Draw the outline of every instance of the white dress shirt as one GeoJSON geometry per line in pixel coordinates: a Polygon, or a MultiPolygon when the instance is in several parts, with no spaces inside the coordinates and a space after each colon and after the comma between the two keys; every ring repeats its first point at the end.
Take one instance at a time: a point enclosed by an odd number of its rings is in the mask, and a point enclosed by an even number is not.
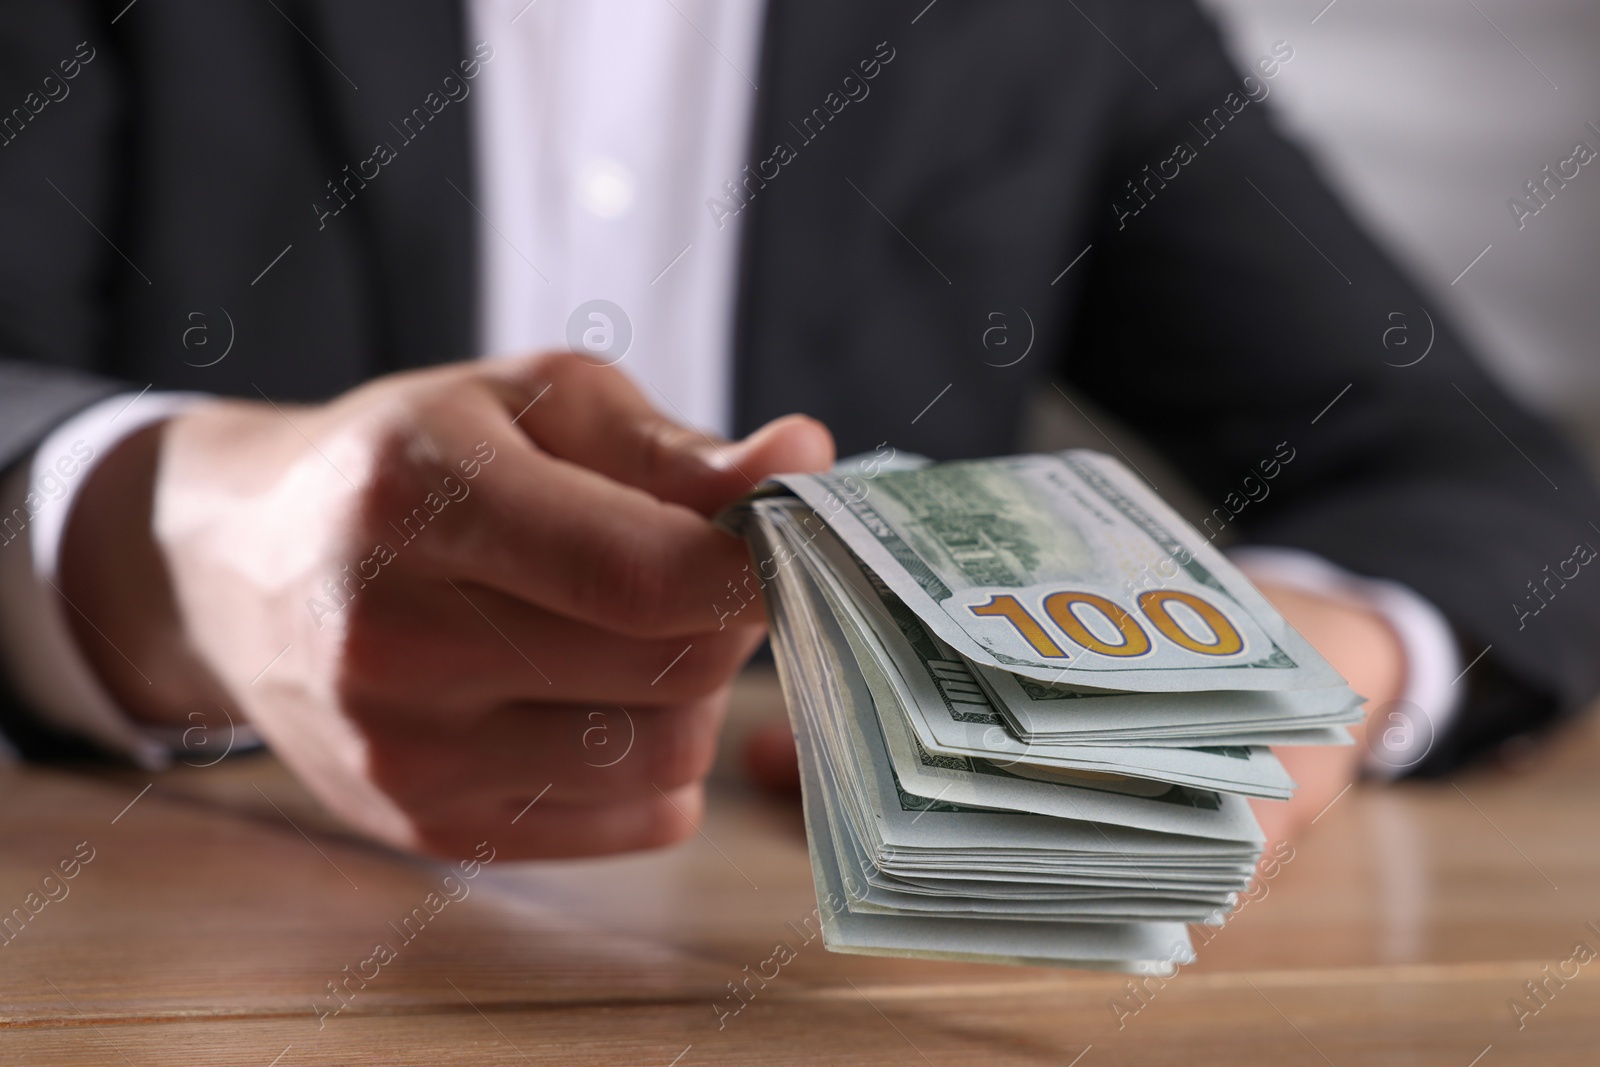
{"type": "MultiPolygon", "coordinates": [[[[757,0],[466,0],[469,41],[487,41],[495,51],[474,83],[473,116],[481,258],[480,331],[485,357],[590,343],[588,357],[628,371],[661,409],[690,424],[725,433],[730,429],[731,346],[739,233],[737,218],[719,224],[705,204],[742,171],[752,116],[763,5],[757,0]]],[[[53,721],[152,767],[169,757],[168,737],[134,727],[106,693],[72,637],[56,581],[58,547],[77,492],[87,479],[91,458],[27,527],[27,535],[0,547],[0,653],[23,695],[53,721]]],[[[1361,601],[1384,613],[1407,647],[1409,698],[1422,708],[1437,736],[1453,709],[1454,647],[1447,624],[1429,603],[1394,583],[1363,582],[1312,556],[1282,554],[1257,560],[1276,580],[1361,601]]],[[[27,487],[47,479],[57,453],[79,442],[98,459],[126,435],[191,403],[194,397],[131,393],[97,404],[59,426],[0,495],[0,506],[21,502],[27,487]]],[[[1392,772],[1396,760],[1373,761],[1378,773],[1392,772]]]]}
{"type": "MultiPolygon", "coordinates": [[[[725,433],[730,429],[731,338],[739,230],[731,224],[720,228],[704,203],[742,172],[752,109],[763,5],[750,0],[468,0],[469,40],[486,40],[496,51],[476,82],[475,138],[479,153],[477,205],[488,224],[482,235],[482,337],[489,356],[568,346],[571,315],[592,299],[619,306],[631,326],[631,343],[616,365],[633,374],[657,406],[690,424],[725,433]]],[[[614,349],[596,359],[618,359],[614,349]]]]}

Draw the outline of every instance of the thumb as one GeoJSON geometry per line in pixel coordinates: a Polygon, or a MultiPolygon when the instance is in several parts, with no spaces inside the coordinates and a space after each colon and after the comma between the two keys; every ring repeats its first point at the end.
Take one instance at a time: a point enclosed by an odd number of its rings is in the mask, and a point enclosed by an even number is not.
{"type": "Polygon", "coordinates": [[[776,474],[825,471],[834,463],[835,449],[831,434],[822,423],[807,416],[792,413],[769,422],[738,442],[708,446],[703,454],[705,471],[695,484],[682,486],[683,495],[676,500],[705,514],[713,513],[776,474]]]}
{"type": "Polygon", "coordinates": [[[834,460],[834,446],[830,432],[814,419],[794,414],[770,422],[739,442],[721,442],[662,413],[622,371],[595,367],[568,353],[554,353],[518,360],[507,360],[482,372],[485,380],[503,387],[500,401],[525,435],[546,453],[709,516],[776,473],[825,470],[834,460]]]}

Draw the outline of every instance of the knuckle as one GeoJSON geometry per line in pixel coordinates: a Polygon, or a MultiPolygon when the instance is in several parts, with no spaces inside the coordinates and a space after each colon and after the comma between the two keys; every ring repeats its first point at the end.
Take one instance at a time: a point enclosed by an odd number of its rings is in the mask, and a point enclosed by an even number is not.
{"type": "Polygon", "coordinates": [[[398,439],[399,431],[391,431],[369,445],[365,469],[361,471],[355,484],[355,516],[363,533],[381,531],[392,516],[403,512],[413,498],[417,497],[420,483],[419,473],[409,461],[408,449],[398,439]]]}
{"type": "Polygon", "coordinates": [[[345,619],[335,655],[333,686],[338,697],[354,721],[367,725],[374,716],[382,716],[388,709],[387,697],[392,694],[396,680],[396,667],[403,664],[403,658],[397,659],[390,628],[377,618],[373,598],[356,595],[344,607],[345,619]]]}
{"type": "Polygon", "coordinates": [[[514,362],[512,366],[531,381],[540,381],[559,374],[579,365],[580,361],[574,352],[567,349],[547,349],[524,355],[514,362]]]}
{"type": "Polygon", "coordinates": [[[553,386],[564,393],[575,377],[584,373],[609,372],[609,368],[598,368],[587,364],[575,353],[565,348],[532,353],[512,362],[508,367],[509,377],[530,399],[548,386],[553,386]]]}
{"type": "Polygon", "coordinates": [[[448,472],[439,444],[429,429],[442,415],[434,408],[448,401],[402,393],[385,398],[350,428],[357,439],[355,450],[361,461],[351,476],[354,486],[355,516],[364,534],[387,531],[391,523],[425,506],[426,498],[448,472]]]}

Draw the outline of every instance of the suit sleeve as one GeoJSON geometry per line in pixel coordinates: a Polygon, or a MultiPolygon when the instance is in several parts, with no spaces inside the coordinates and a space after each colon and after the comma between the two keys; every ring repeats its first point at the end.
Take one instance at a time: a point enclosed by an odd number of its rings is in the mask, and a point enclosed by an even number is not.
{"type": "Polygon", "coordinates": [[[1449,736],[1439,738],[1419,773],[1443,772],[1498,742],[1580,709],[1600,688],[1600,567],[1581,564],[1600,542],[1600,499],[1582,462],[1552,428],[1509,396],[1480,366],[1435,301],[1407,278],[1339,204],[1302,153],[1276,133],[1258,74],[1250,83],[1228,61],[1213,27],[1188,3],[1123,5],[1122,33],[1131,67],[1104,159],[1102,193],[1079,326],[1065,374],[1073,383],[1156,445],[1198,489],[1210,509],[1208,534],[1311,551],[1357,574],[1399,581],[1435,604],[1453,625],[1467,663],[1468,698],[1449,736]]]}
{"type": "MultiPolygon", "coordinates": [[[[57,425],[98,400],[127,386],[100,373],[110,306],[128,277],[114,270],[112,237],[120,230],[118,190],[130,179],[120,164],[118,132],[125,93],[116,57],[103,29],[111,17],[78,0],[0,6],[0,472],[27,462],[36,445],[57,425]]],[[[86,747],[42,721],[18,696],[12,679],[0,676],[0,730],[27,756],[81,755],[86,747]]],[[[0,552],[13,551],[44,501],[32,497],[0,518],[0,552]]],[[[132,284],[146,284],[130,271],[132,284]]]]}

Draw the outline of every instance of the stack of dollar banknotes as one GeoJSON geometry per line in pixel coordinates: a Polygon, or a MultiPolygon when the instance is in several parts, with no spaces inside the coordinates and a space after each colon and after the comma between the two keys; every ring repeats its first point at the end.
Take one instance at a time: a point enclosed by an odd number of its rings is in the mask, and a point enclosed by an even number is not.
{"type": "Polygon", "coordinates": [[[1267,746],[1350,744],[1345,726],[1361,720],[1361,700],[1234,566],[1125,467],[1103,454],[1075,452],[885,469],[864,462],[823,475],[783,475],[724,518],[750,541],[770,616],[777,664],[800,755],[805,817],[826,945],[837,951],[1166,973],[1193,958],[1186,923],[1221,924],[1251,878],[1265,841],[1246,798],[1289,799],[1295,786],[1267,746]]]}

